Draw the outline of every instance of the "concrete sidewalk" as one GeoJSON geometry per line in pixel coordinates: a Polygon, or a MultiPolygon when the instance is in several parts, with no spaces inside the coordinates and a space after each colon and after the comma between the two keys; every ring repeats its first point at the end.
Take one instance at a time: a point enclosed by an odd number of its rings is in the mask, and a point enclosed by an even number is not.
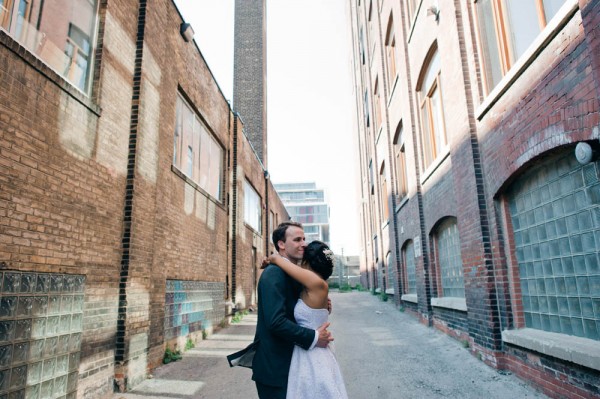
{"type": "Polygon", "coordinates": [[[185,352],[181,360],[161,366],[154,370],[153,376],[137,386],[130,392],[113,394],[112,399],[171,398],[191,399],[242,398],[258,398],[254,383],[251,379],[251,369],[238,367],[230,368],[226,358],[227,355],[245,347],[253,340],[257,317],[255,312],[244,316],[240,322],[234,323],[203,340],[194,348],[185,352]]]}

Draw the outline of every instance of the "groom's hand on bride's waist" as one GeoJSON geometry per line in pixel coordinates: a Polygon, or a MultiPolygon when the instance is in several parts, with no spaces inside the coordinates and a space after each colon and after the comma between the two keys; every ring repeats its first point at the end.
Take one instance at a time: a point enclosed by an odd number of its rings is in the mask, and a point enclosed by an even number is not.
{"type": "Polygon", "coordinates": [[[328,344],[334,340],[333,336],[331,334],[327,329],[330,324],[331,323],[327,322],[322,325],[316,330],[318,334],[318,340],[316,346],[319,347],[323,348],[327,347],[328,344]]]}

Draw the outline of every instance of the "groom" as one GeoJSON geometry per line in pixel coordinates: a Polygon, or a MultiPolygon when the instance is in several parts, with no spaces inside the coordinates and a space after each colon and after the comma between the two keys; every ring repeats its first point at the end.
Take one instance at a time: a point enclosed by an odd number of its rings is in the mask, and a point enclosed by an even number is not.
{"type": "MultiPolygon", "coordinates": [[[[325,347],[333,340],[327,328],[330,323],[325,323],[316,330],[305,328],[296,324],[294,317],[294,308],[299,296],[302,286],[290,277],[278,267],[269,264],[264,270],[260,278],[258,286],[258,317],[255,340],[258,344],[252,365],[253,374],[252,378],[256,383],[259,399],[284,399],[286,395],[289,370],[294,344],[308,350],[316,346],[325,347]]],[[[297,264],[301,261],[306,245],[304,233],[301,223],[291,222],[282,222],[273,232],[273,242],[280,255],[297,264]]]]}

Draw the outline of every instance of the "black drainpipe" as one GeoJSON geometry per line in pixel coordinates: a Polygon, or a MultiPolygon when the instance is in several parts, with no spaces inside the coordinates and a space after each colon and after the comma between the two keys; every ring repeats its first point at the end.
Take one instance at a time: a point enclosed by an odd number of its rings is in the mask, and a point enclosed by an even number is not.
{"type": "Polygon", "coordinates": [[[139,0],[138,29],[136,43],[135,65],[133,77],[133,90],[131,110],[129,148],[127,167],[127,173],[125,194],[122,243],[122,253],[119,288],[119,298],[115,355],[115,363],[122,363],[125,358],[125,344],[127,313],[127,285],[129,274],[131,237],[132,214],[134,203],[135,171],[139,111],[141,84],[143,50],[146,15],[146,6],[147,0],[139,0]]]}
{"type": "Polygon", "coordinates": [[[234,120],[232,154],[232,207],[231,205],[232,212],[232,235],[231,242],[232,250],[231,261],[232,265],[231,272],[231,297],[233,304],[232,313],[235,313],[236,303],[236,274],[237,252],[237,225],[238,203],[238,193],[237,170],[238,158],[237,160],[238,152],[238,133],[239,121],[238,114],[234,112],[234,120]]]}
{"type": "Polygon", "coordinates": [[[269,234],[270,220],[269,195],[269,185],[270,177],[269,172],[265,169],[263,173],[265,180],[265,210],[266,208],[265,216],[266,214],[265,221],[266,221],[265,226],[265,238],[266,236],[265,245],[265,257],[269,256],[269,243],[270,239],[269,234]]]}

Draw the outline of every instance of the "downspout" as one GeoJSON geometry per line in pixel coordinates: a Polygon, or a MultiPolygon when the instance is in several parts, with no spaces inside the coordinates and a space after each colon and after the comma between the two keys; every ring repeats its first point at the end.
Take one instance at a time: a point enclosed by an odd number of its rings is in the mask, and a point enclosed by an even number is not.
{"type": "Polygon", "coordinates": [[[265,215],[266,215],[265,220],[266,220],[265,227],[265,238],[266,236],[265,243],[265,257],[269,255],[269,239],[270,241],[269,232],[269,218],[270,214],[269,201],[269,190],[270,176],[268,170],[265,169],[263,173],[265,181],[265,210],[266,208],[265,215]]]}
{"type": "Polygon", "coordinates": [[[237,160],[238,152],[239,118],[238,114],[234,112],[233,144],[232,147],[232,200],[231,208],[232,216],[231,254],[231,297],[233,304],[232,313],[235,313],[236,303],[236,278],[237,256],[237,224],[238,202],[238,189],[237,172],[238,158],[237,160]]]}
{"type": "MultiPolygon", "coordinates": [[[[129,143],[129,151],[128,155],[124,207],[121,266],[120,271],[118,312],[115,351],[115,363],[123,368],[125,360],[127,317],[127,287],[129,275],[130,257],[130,252],[132,240],[131,236],[132,218],[134,203],[137,138],[141,92],[141,82],[146,13],[146,0],[139,0],[135,61],[133,77],[129,143]]],[[[121,372],[120,381],[115,377],[115,382],[122,392],[125,388],[127,383],[125,374],[121,372]]]]}

